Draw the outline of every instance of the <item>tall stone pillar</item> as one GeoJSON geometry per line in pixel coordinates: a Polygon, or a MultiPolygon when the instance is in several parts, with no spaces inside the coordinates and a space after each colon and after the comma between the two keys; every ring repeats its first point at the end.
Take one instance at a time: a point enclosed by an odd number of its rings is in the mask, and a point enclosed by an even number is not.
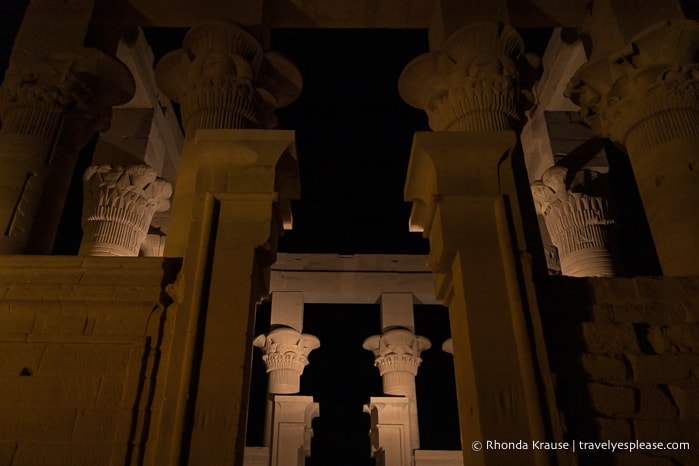
{"type": "Polygon", "coordinates": [[[290,227],[290,200],[299,196],[298,175],[293,132],[256,129],[268,127],[273,123],[273,109],[294,100],[300,91],[300,77],[293,65],[271,52],[265,53],[255,38],[232,22],[212,21],[193,27],[184,39],[183,48],[167,55],[155,66],[158,86],[171,99],[181,103],[185,136],[165,255],[184,257],[180,312],[176,331],[173,361],[183,361],[168,372],[169,419],[163,420],[159,438],[165,439],[157,456],[192,465],[243,464],[255,307],[268,292],[269,267],[275,260],[277,238],[284,227],[290,227]]]}
{"type": "Polygon", "coordinates": [[[404,195],[405,200],[413,203],[410,222],[411,231],[421,231],[430,241],[429,263],[433,271],[436,295],[449,308],[464,463],[471,465],[546,465],[552,460],[546,452],[528,450],[510,451],[471,448],[472,442],[491,439],[532,441],[546,438],[545,426],[552,423],[553,396],[550,381],[545,385],[546,393],[540,393],[537,379],[547,377],[543,337],[538,326],[536,302],[519,210],[512,155],[517,143],[517,131],[521,124],[523,107],[529,100],[526,81],[521,76],[537,62],[524,54],[522,39],[511,27],[497,22],[471,23],[449,37],[440,50],[420,56],[407,66],[399,81],[399,91],[406,102],[427,112],[434,133],[417,133],[414,138],[404,195]],[[535,333],[529,334],[527,318],[533,315],[535,333]]]}
{"type": "Polygon", "coordinates": [[[533,182],[531,186],[537,213],[543,216],[550,238],[558,251],[562,275],[582,277],[589,276],[615,276],[614,260],[610,249],[615,221],[609,210],[608,199],[601,195],[592,195],[582,192],[575,192],[567,185],[566,178],[568,170],[561,166],[554,166],[544,172],[540,181],[533,182]]]}
{"type": "Polygon", "coordinates": [[[0,118],[2,122],[0,133],[0,210],[0,254],[50,254],[79,150],[85,145],[94,132],[108,129],[112,106],[127,102],[134,93],[134,82],[128,69],[120,62],[95,49],[82,48],[48,51],[46,56],[29,56],[11,66],[0,89],[0,118]]]}
{"type": "Polygon", "coordinates": [[[265,418],[265,431],[264,438],[265,446],[270,446],[271,442],[273,418],[272,407],[275,395],[283,395],[296,394],[300,392],[300,378],[306,365],[308,365],[308,356],[311,351],[320,347],[320,341],[313,335],[301,333],[303,329],[303,292],[274,292],[272,296],[272,309],[269,334],[260,335],[255,338],[253,345],[261,349],[268,376],[268,397],[267,410],[265,418]]]}
{"type": "MultiPolygon", "coordinates": [[[[297,69],[280,54],[265,51],[253,36],[234,23],[223,21],[211,21],[192,28],[185,37],[182,48],[168,54],[159,61],[156,67],[156,76],[159,88],[174,101],[180,103],[185,134],[185,138],[171,214],[166,255],[184,256],[192,219],[197,220],[203,204],[206,184],[210,182],[200,169],[211,166],[210,156],[194,148],[198,129],[249,129],[272,128],[277,124],[273,111],[294,101],[300,93],[301,77],[297,69]]],[[[289,206],[280,201],[279,208],[285,220],[290,221],[289,206]]]]}
{"type": "Polygon", "coordinates": [[[363,348],[372,351],[375,357],[375,365],[379,370],[383,384],[383,391],[385,395],[403,396],[408,400],[410,425],[409,430],[411,451],[418,450],[420,446],[417,401],[415,382],[415,378],[422,360],[420,356],[422,351],[429,349],[432,345],[427,338],[415,334],[413,314],[413,295],[409,293],[384,293],[381,298],[382,334],[369,337],[363,343],[363,348]]]}
{"type": "Polygon", "coordinates": [[[169,199],[172,193],[171,185],[166,181],[157,177],[154,168],[146,164],[125,166],[121,165],[114,166],[106,165],[89,167],[84,174],[83,238],[78,255],[107,256],[138,256],[141,246],[147,235],[154,213],[168,210],[170,204],[169,199]]]}
{"type": "Polygon", "coordinates": [[[651,4],[638,0],[618,2],[604,0],[595,2],[585,31],[591,46],[589,62],[578,70],[568,87],[567,94],[581,109],[582,116],[598,135],[609,138],[625,147],[629,156],[663,273],[676,276],[699,274],[699,180],[699,64],[696,59],[699,41],[699,24],[683,19],[679,2],[668,0],[651,4]],[[631,8],[635,15],[627,14],[631,8]]]}

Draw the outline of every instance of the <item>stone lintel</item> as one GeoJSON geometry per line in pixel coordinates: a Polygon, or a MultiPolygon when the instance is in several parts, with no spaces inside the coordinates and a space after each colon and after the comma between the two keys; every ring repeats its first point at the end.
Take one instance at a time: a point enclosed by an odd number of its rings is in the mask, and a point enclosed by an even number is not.
{"type": "Polygon", "coordinates": [[[501,194],[499,168],[516,144],[516,136],[514,132],[504,131],[502,132],[417,132],[414,137],[404,192],[404,201],[413,202],[410,220],[410,231],[422,232],[425,237],[429,235],[439,200],[447,196],[461,196],[477,199],[493,199],[501,194]]]}

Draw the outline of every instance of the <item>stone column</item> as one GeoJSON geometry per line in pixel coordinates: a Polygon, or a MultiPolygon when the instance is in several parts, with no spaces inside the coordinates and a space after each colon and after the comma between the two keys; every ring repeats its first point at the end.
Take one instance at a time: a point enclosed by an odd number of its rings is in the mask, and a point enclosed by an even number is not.
{"type": "Polygon", "coordinates": [[[243,462],[255,308],[260,299],[268,294],[269,268],[276,258],[277,236],[291,224],[290,199],[299,197],[298,171],[293,131],[261,130],[274,124],[273,109],[292,102],[300,92],[301,80],[296,68],[277,54],[264,51],[254,37],[235,24],[224,21],[210,21],[193,27],[184,39],[183,48],[167,55],[156,65],[156,79],[159,87],[168,97],[182,104],[185,137],[174,197],[165,255],[184,257],[183,272],[188,279],[182,284],[181,304],[172,359],[183,362],[168,371],[170,423],[164,420],[159,436],[165,440],[159,451],[160,458],[173,458],[187,450],[188,457],[180,460],[192,465],[237,464],[243,462]],[[182,447],[179,442],[185,430],[189,432],[182,447]],[[196,396],[192,396],[191,387],[196,387],[196,396]]]}
{"type": "MultiPolygon", "coordinates": [[[[555,422],[553,392],[551,383],[545,384],[547,392],[541,393],[536,381],[538,377],[547,377],[545,351],[532,354],[532,348],[543,349],[543,336],[535,320],[533,327],[539,332],[530,335],[526,324],[528,316],[537,316],[530,259],[527,255],[515,179],[527,176],[517,171],[511,154],[515,148],[523,110],[530,100],[528,74],[536,64],[535,58],[523,54],[523,41],[511,27],[498,22],[481,22],[467,25],[447,39],[442,49],[417,58],[406,67],[399,81],[399,93],[408,104],[426,110],[434,133],[417,133],[414,138],[404,195],[405,200],[413,203],[410,222],[411,231],[419,231],[430,240],[430,262],[435,282],[435,295],[449,308],[462,444],[469,447],[474,440],[499,439],[510,441],[543,439],[546,425],[555,422]]],[[[549,455],[534,451],[501,451],[464,448],[464,465],[540,465],[549,464],[549,455]]]]}
{"type": "Polygon", "coordinates": [[[699,265],[699,174],[699,66],[695,58],[699,50],[699,24],[682,18],[679,2],[666,1],[651,5],[640,1],[614,2],[606,0],[595,2],[586,33],[592,48],[590,59],[576,74],[567,89],[567,95],[580,106],[582,116],[598,135],[609,138],[625,147],[630,159],[662,269],[664,275],[699,275],[699,265]],[[626,13],[631,7],[637,12],[631,19],[626,13]]]}
{"type": "MultiPolygon", "coordinates": [[[[156,77],[159,88],[173,101],[180,103],[185,139],[171,215],[166,255],[183,256],[192,216],[196,219],[203,203],[203,189],[208,181],[199,170],[209,164],[207,154],[196,154],[193,144],[197,131],[203,129],[248,129],[271,128],[276,126],[275,109],[289,104],[298,97],[302,83],[301,76],[295,66],[282,56],[274,52],[265,52],[255,38],[241,27],[229,21],[210,21],[194,27],[186,35],[181,49],[169,53],[159,61],[156,67],[156,77]]],[[[290,218],[288,205],[279,203],[283,215],[290,218]]]]}
{"type": "Polygon", "coordinates": [[[610,212],[607,198],[601,195],[590,195],[583,192],[575,192],[567,185],[566,178],[568,170],[561,166],[554,166],[544,172],[540,181],[533,182],[531,186],[537,213],[544,217],[546,226],[552,242],[557,249],[560,260],[561,271],[563,275],[582,277],[589,276],[615,276],[615,264],[610,249],[615,221],[610,212]]]}
{"type": "Polygon", "coordinates": [[[371,455],[375,460],[377,466],[410,466],[414,464],[410,438],[410,427],[411,423],[409,401],[403,397],[370,397],[370,403],[364,406],[364,412],[370,415],[370,427],[371,455]]]}
{"type": "Polygon", "coordinates": [[[272,296],[272,309],[270,323],[271,330],[268,334],[257,336],[253,342],[254,346],[260,348],[263,354],[262,358],[266,366],[268,375],[268,398],[265,422],[264,445],[271,446],[273,415],[272,410],[274,395],[291,394],[296,394],[300,392],[300,378],[306,365],[308,365],[308,356],[311,351],[320,347],[320,341],[313,335],[301,333],[303,329],[303,292],[274,292],[272,296]]]}
{"type": "Polygon", "coordinates": [[[313,436],[312,421],[319,416],[319,404],[313,401],[313,397],[307,396],[293,396],[277,395],[273,397],[274,407],[273,412],[272,443],[269,466],[297,466],[304,465],[306,458],[311,456],[311,440],[313,436]]]}
{"type": "Polygon", "coordinates": [[[10,68],[0,89],[0,118],[2,122],[0,133],[0,220],[0,254],[50,254],[78,153],[95,131],[108,129],[112,106],[127,102],[134,93],[134,82],[128,69],[120,62],[95,49],[74,48],[50,52],[45,56],[26,57],[10,68]]]}
{"type": "Polygon", "coordinates": [[[408,400],[410,425],[410,442],[411,450],[420,449],[418,414],[415,380],[421,360],[421,352],[430,348],[431,344],[427,338],[414,334],[413,307],[413,296],[409,293],[390,293],[382,294],[381,303],[382,327],[382,334],[369,337],[363,343],[364,349],[372,351],[375,357],[375,364],[382,378],[384,395],[404,396],[408,400]]]}
{"type": "Polygon", "coordinates": [[[83,176],[84,184],[83,226],[84,233],[79,255],[106,256],[138,256],[141,246],[147,235],[154,213],[168,210],[170,204],[169,199],[172,193],[171,185],[166,181],[157,177],[155,169],[146,164],[125,166],[121,165],[114,166],[106,165],[89,167],[83,176]]]}

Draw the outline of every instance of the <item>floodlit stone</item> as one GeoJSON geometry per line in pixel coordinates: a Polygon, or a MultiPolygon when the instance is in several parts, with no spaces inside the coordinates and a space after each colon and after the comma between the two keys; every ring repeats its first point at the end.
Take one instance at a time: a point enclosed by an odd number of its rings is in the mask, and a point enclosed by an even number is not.
{"type": "Polygon", "coordinates": [[[568,170],[561,166],[553,166],[543,173],[541,180],[532,183],[531,187],[537,213],[543,216],[551,239],[558,252],[562,274],[572,276],[614,276],[614,263],[610,248],[615,221],[610,212],[607,199],[599,195],[595,196],[573,191],[569,188],[566,181],[568,170]]]}
{"type": "Polygon", "coordinates": [[[301,77],[296,67],[279,54],[272,52],[265,53],[256,39],[241,27],[231,22],[219,20],[206,22],[192,28],[185,37],[182,49],[171,52],[160,60],[156,68],[156,76],[160,89],[171,99],[181,104],[183,124],[186,134],[191,135],[196,128],[218,129],[274,127],[277,123],[272,111],[294,101],[301,91],[301,77]]]}
{"type": "Polygon", "coordinates": [[[383,383],[383,392],[387,395],[405,396],[408,401],[410,420],[408,427],[410,431],[411,449],[418,449],[420,445],[419,438],[417,402],[415,383],[415,377],[422,361],[420,354],[431,347],[431,343],[427,338],[415,335],[412,302],[412,295],[402,295],[382,294],[382,318],[383,334],[369,337],[363,343],[364,349],[372,351],[375,357],[375,365],[379,370],[383,383]],[[403,326],[386,325],[401,322],[403,326]]]}
{"type": "Polygon", "coordinates": [[[509,130],[519,127],[523,119],[522,111],[532,102],[532,96],[520,79],[520,67],[531,69],[538,66],[538,60],[533,55],[525,55],[523,40],[512,27],[496,22],[476,22],[466,26],[452,35],[439,52],[431,52],[420,56],[407,65],[401,76],[398,84],[400,95],[406,103],[427,112],[431,129],[438,131],[460,131],[509,130]]]}
{"type": "MultiPolygon", "coordinates": [[[[591,60],[580,68],[568,85],[567,96],[580,107],[581,114],[598,136],[607,137],[625,147],[628,152],[664,276],[699,275],[699,214],[699,185],[696,181],[695,171],[699,165],[699,70],[695,59],[699,37],[699,25],[694,21],[658,16],[655,24],[640,30],[627,25],[622,32],[601,28],[609,19],[602,14],[611,2],[599,2],[600,8],[594,9],[589,28],[592,45],[605,44],[615,34],[621,35],[613,42],[618,48],[607,55],[594,54],[591,60]]],[[[639,2],[638,9],[653,17],[647,3],[639,2]]]]}
{"type": "Polygon", "coordinates": [[[79,255],[129,256],[138,256],[142,244],[146,238],[154,213],[169,210],[172,188],[168,182],[157,177],[154,169],[147,165],[115,165],[89,166],[84,175],[83,239],[79,255]]]}
{"type": "Polygon", "coordinates": [[[375,458],[377,465],[388,466],[411,466],[413,462],[411,445],[412,445],[410,424],[409,403],[408,399],[403,397],[371,397],[369,404],[364,406],[364,412],[370,415],[370,422],[371,456],[375,458]]]}
{"type": "Polygon", "coordinates": [[[112,106],[127,102],[134,93],[134,82],[128,69],[119,61],[95,49],[79,48],[52,52],[47,56],[34,56],[9,70],[0,89],[0,117],[2,124],[0,135],[0,164],[3,168],[0,178],[0,222],[5,233],[0,239],[0,253],[29,253],[48,254],[51,250],[79,150],[84,146],[95,131],[104,131],[109,128],[112,106]]]}
{"type": "Polygon", "coordinates": [[[268,390],[269,394],[293,394],[300,392],[300,377],[305,367],[308,363],[308,356],[312,350],[317,349],[320,345],[320,341],[315,336],[301,333],[292,328],[282,327],[271,330],[267,335],[259,335],[252,343],[263,351],[263,358],[269,375],[268,390]]]}

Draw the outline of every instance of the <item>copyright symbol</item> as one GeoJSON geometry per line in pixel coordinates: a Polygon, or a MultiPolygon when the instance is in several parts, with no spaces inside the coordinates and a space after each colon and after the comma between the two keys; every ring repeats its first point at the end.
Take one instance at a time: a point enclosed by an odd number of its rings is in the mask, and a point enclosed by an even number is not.
{"type": "Polygon", "coordinates": [[[479,441],[474,441],[472,444],[472,449],[475,451],[481,451],[482,447],[482,443],[479,441]]]}

